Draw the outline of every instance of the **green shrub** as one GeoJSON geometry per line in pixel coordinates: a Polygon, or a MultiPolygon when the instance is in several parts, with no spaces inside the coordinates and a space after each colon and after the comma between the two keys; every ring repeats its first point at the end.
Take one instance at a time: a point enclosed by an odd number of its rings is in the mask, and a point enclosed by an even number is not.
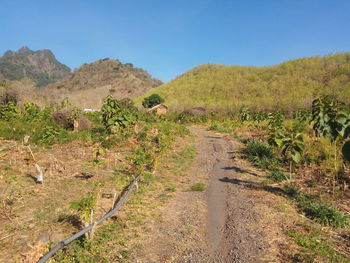
{"type": "Polygon", "coordinates": [[[255,162],[255,164],[264,169],[271,167],[277,166],[278,165],[278,161],[276,158],[272,148],[268,145],[259,141],[260,140],[252,140],[247,143],[245,148],[241,151],[247,155],[249,159],[255,162]]]}
{"type": "Polygon", "coordinates": [[[28,103],[24,103],[24,118],[29,121],[36,119],[39,119],[41,116],[41,110],[39,106],[33,103],[29,102],[28,103]]]}
{"type": "Polygon", "coordinates": [[[327,138],[331,141],[335,141],[337,137],[345,137],[347,128],[348,128],[350,121],[350,116],[349,112],[345,109],[345,104],[335,100],[329,97],[322,97],[314,100],[312,104],[312,118],[313,128],[315,131],[317,136],[322,136],[327,138]]]}
{"type": "Polygon", "coordinates": [[[126,130],[130,126],[134,124],[137,118],[137,112],[135,109],[127,107],[125,108],[122,103],[113,97],[109,95],[104,99],[102,109],[101,108],[102,116],[102,121],[108,132],[112,133],[116,133],[118,131],[122,131],[126,130]]]}
{"type": "Polygon", "coordinates": [[[240,116],[240,118],[242,122],[244,121],[248,121],[252,119],[251,112],[250,114],[250,109],[246,107],[242,107],[240,110],[239,114],[240,116]]]}
{"type": "Polygon", "coordinates": [[[157,94],[154,94],[150,95],[151,96],[145,98],[142,103],[143,107],[147,108],[151,108],[159,104],[164,103],[165,100],[160,96],[157,94]]]}
{"type": "Polygon", "coordinates": [[[0,122],[1,120],[5,121],[8,121],[19,117],[19,111],[18,109],[13,102],[9,102],[9,103],[5,105],[1,105],[0,103],[0,122]]]}

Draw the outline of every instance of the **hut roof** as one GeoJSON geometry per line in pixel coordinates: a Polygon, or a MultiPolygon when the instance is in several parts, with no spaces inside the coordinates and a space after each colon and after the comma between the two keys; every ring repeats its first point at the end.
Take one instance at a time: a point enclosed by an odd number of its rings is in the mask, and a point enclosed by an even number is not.
{"type": "Polygon", "coordinates": [[[152,111],[158,108],[163,107],[166,109],[167,109],[169,108],[165,105],[163,104],[160,104],[156,105],[149,109],[151,111],[152,111]]]}

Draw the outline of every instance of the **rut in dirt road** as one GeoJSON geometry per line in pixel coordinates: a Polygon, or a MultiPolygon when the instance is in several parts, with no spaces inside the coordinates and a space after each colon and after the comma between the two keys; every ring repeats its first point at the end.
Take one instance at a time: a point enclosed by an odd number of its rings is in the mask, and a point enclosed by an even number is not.
{"type": "Polygon", "coordinates": [[[251,197],[247,188],[241,183],[257,175],[245,167],[240,167],[241,164],[236,162],[233,152],[235,148],[229,140],[220,135],[197,128],[191,127],[190,131],[198,136],[197,147],[197,156],[187,178],[188,186],[201,180],[207,181],[208,186],[205,192],[181,191],[169,202],[162,212],[163,223],[155,225],[152,231],[154,240],[148,244],[144,244],[145,248],[143,258],[136,261],[141,263],[160,262],[174,262],[178,263],[191,262],[195,263],[232,262],[278,262],[275,256],[271,256],[271,251],[267,236],[270,234],[262,222],[263,213],[268,211],[256,210],[256,200],[251,197]]]}
{"type": "Polygon", "coordinates": [[[254,202],[245,196],[246,189],[242,189],[239,185],[228,182],[235,180],[235,172],[239,169],[235,164],[232,154],[233,147],[229,141],[221,136],[215,135],[205,131],[195,129],[191,129],[201,140],[200,145],[208,144],[204,148],[212,148],[212,151],[199,151],[199,159],[206,158],[212,159],[213,167],[208,171],[209,181],[207,192],[207,222],[205,234],[209,257],[204,258],[199,255],[193,256],[193,261],[202,262],[256,262],[263,257],[264,250],[267,246],[259,233],[257,222],[258,215],[254,212],[254,202]]]}

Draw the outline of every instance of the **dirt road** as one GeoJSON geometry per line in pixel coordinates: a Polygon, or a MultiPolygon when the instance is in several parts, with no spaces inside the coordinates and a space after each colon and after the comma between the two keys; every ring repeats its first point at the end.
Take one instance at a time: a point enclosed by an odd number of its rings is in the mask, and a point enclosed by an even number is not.
{"type": "Polygon", "coordinates": [[[271,193],[256,191],[252,188],[259,178],[258,172],[243,160],[239,159],[236,145],[223,136],[197,128],[191,127],[190,131],[198,136],[197,149],[197,157],[188,177],[188,185],[201,181],[209,184],[205,192],[181,191],[163,209],[161,222],[153,226],[152,235],[144,245],[141,255],[135,262],[279,262],[278,255],[277,240],[281,231],[278,226],[277,217],[264,198],[271,193]]]}

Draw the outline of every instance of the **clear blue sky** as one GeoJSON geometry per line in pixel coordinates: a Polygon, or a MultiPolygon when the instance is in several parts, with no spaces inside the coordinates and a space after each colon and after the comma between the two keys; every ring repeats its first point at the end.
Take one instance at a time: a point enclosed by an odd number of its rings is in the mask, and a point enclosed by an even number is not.
{"type": "Polygon", "coordinates": [[[116,58],[143,68],[156,77],[167,81],[195,66],[205,63],[217,63],[231,65],[254,65],[259,66],[276,64],[286,60],[305,56],[324,55],[332,53],[350,51],[350,0],[344,0],[132,0],[2,0],[0,22],[0,54],[10,49],[16,50],[25,45],[34,50],[46,48],[51,49],[59,60],[73,69],[83,64],[107,57],[116,58]]]}

